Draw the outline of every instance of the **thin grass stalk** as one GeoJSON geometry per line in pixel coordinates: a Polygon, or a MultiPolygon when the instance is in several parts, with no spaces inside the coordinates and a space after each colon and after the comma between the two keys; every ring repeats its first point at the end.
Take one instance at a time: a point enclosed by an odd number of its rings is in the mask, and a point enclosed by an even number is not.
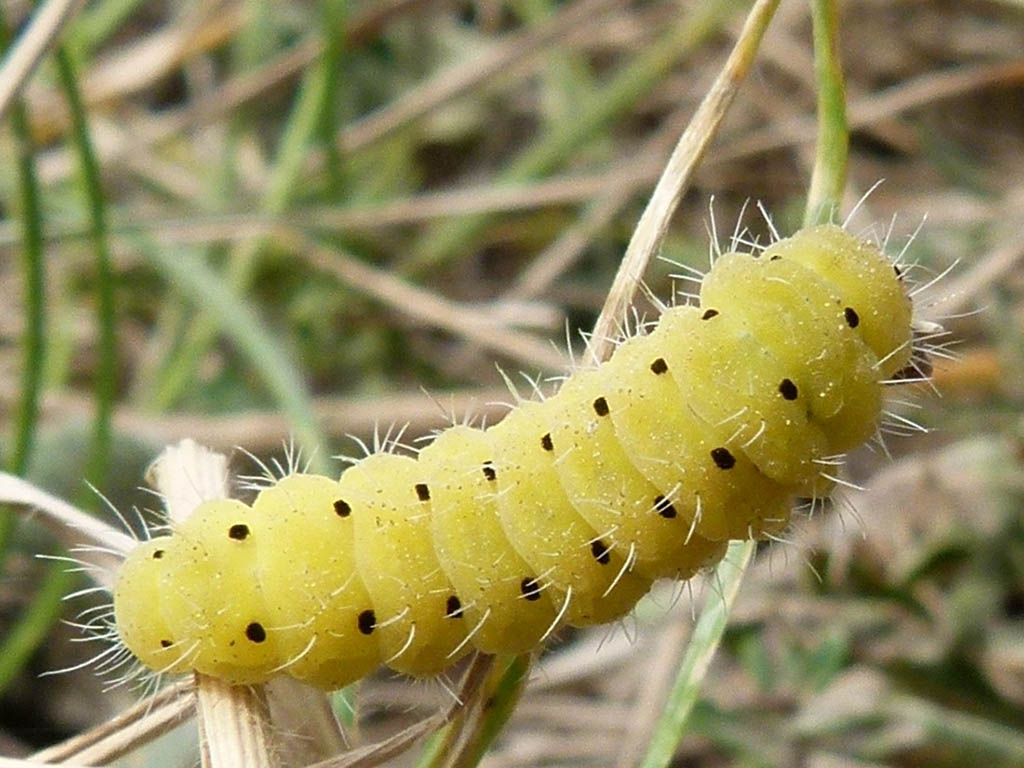
{"type": "MultiPolygon", "coordinates": [[[[37,430],[46,346],[45,329],[45,271],[41,201],[35,161],[35,151],[30,133],[27,111],[21,99],[15,98],[11,106],[11,123],[17,155],[19,208],[21,228],[21,246],[25,289],[25,325],[20,398],[15,419],[14,448],[7,464],[15,474],[24,474],[31,457],[37,430]]],[[[55,605],[59,605],[66,581],[62,566],[53,565],[48,570],[41,588],[0,644],[0,693],[4,690],[39,645],[51,625],[55,605]]],[[[16,526],[16,519],[11,509],[3,508],[0,512],[0,573],[16,526]]],[[[11,35],[0,7],[0,36],[6,46],[11,35]]]]}
{"type": "Polygon", "coordinates": [[[385,763],[406,751],[416,742],[437,731],[460,715],[464,707],[479,703],[484,692],[484,683],[490,679],[495,665],[495,656],[477,653],[472,658],[455,693],[455,700],[447,710],[437,712],[383,741],[355,749],[314,764],[307,768],[371,768],[385,763]]]}
{"type": "Polygon", "coordinates": [[[848,130],[844,81],[839,52],[838,10],[835,0],[810,0],[813,29],[815,71],[817,90],[817,119],[818,127],[816,156],[804,216],[804,226],[830,221],[840,205],[846,181],[848,146],[848,130]]]}
{"type": "Polygon", "coordinates": [[[324,97],[320,112],[320,123],[318,140],[325,154],[326,189],[328,200],[343,201],[347,188],[346,170],[343,157],[335,137],[341,126],[344,112],[339,106],[343,93],[343,80],[349,36],[348,30],[349,0],[323,0],[321,10],[324,46],[320,61],[325,72],[324,97]]]}
{"type": "MultiPolygon", "coordinates": [[[[115,380],[114,301],[106,225],[105,204],[76,79],[69,57],[62,51],[57,56],[58,70],[72,117],[72,128],[79,154],[90,219],[90,237],[96,250],[98,278],[98,323],[100,330],[100,353],[96,389],[96,409],[87,475],[95,485],[105,485],[109,460],[115,380]]],[[[5,639],[0,651],[0,691],[6,686],[43,640],[63,609],[62,599],[77,578],[63,562],[53,562],[48,567],[41,586],[28,609],[5,639]]],[[[26,377],[33,378],[28,391],[37,400],[41,370],[43,352],[42,305],[42,229],[38,187],[34,180],[32,152],[19,151],[20,171],[23,190],[23,205],[35,220],[25,246],[26,259],[35,263],[27,268],[32,283],[27,291],[29,312],[28,335],[38,334],[37,348],[29,357],[26,377]]],[[[19,145],[25,147],[29,140],[24,106],[15,103],[13,117],[19,145]]],[[[22,432],[19,428],[15,472],[24,472],[31,444],[20,441],[22,432]]],[[[34,430],[37,413],[32,412],[30,429],[34,430]]],[[[96,501],[83,491],[83,502],[96,501]]]]}
{"type": "Polygon", "coordinates": [[[448,768],[473,768],[479,764],[490,747],[500,734],[512,715],[524,691],[530,676],[531,656],[527,654],[501,658],[497,664],[478,705],[469,715],[469,722],[458,750],[453,753],[444,765],[448,768]]]}
{"type": "Polygon", "coordinates": [[[416,768],[460,768],[477,765],[505,725],[519,701],[529,678],[531,656],[526,654],[513,656],[506,655],[495,657],[486,677],[474,694],[473,701],[463,701],[463,705],[444,727],[433,733],[426,743],[416,764],[416,768]]]}
{"type": "Polygon", "coordinates": [[[723,68],[711,86],[673,150],[631,238],[592,334],[589,353],[594,362],[604,361],[611,354],[618,331],[651,260],[661,248],[673,216],[694,172],[716,133],[726,112],[752,65],[765,31],[777,8],[779,0],[758,0],[751,9],[738,38],[723,68]]]}
{"type": "Polygon", "coordinates": [[[76,760],[82,764],[110,762],[135,750],[192,717],[196,704],[193,679],[186,678],[170,684],[151,696],[137,702],[111,719],[63,741],[33,753],[29,758],[37,764],[66,764],[76,760]]]}
{"type": "Polygon", "coordinates": [[[704,677],[724,633],[733,604],[739,592],[745,572],[756,547],[755,541],[733,541],[729,546],[726,556],[716,569],[712,578],[715,588],[709,592],[709,598],[695,626],[664,709],[655,727],[647,752],[639,765],[643,768],[664,768],[670,764],[678,746],[687,730],[688,719],[698,698],[704,677]]]}
{"type": "Polygon", "coordinates": [[[465,721],[465,711],[463,710],[453,717],[451,721],[425,739],[424,744],[414,768],[439,768],[446,757],[452,750],[465,721]]]}
{"type": "Polygon", "coordinates": [[[87,118],[71,56],[64,47],[56,52],[58,72],[71,117],[72,134],[79,159],[82,185],[86,200],[89,220],[88,236],[95,256],[97,283],[96,292],[97,300],[96,315],[99,332],[97,369],[95,383],[95,410],[92,438],[86,475],[95,487],[104,487],[108,477],[112,438],[112,416],[116,390],[115,294],[109,244],[106,202],[102,186],[100,172],[90,135],[87,118]]]}
{"type": "MultiPolygon", "coordinates": [[[[100,331],[100,354],[96,390],[96,409],[88,473],[94,483],[103,484],[106,478],[110,451],[111,429],[115,379],[114,332],[114,301],[109,254],[106,238],[105,204],[75,76],[69,58],[63,52],[57,56],[59,73],[72,116],[72,127],[79,153],[91,222],[90,237],[96,250],[99,288],[98,316],[100,331]]],[[[6,686],[43,640],[62,611],[64,595],[71,589],[78,577],[62,562],[53,562],[48,567],[42,583],[29,608],[6,637],[0,651],[0,691],[6,686]]],[[[14,121],[24,121],[22,105],[14,105],[20,115],[14,121]]],[[[40,254],[41,260],[41,224],[37,223],[40,254]]],[[[83,491],[83,502],[96,501],[83,491]]],[[[34,211],[39,218],[37,190],[34,211]]],[[[28,131],[22,122],[23,138],[28,131]]]]}
{"type": "MultiPolygon", "coordinates": [[[[45,355],[45,272],[43,228],[39,186],[35,163],[35,150],[30,133],[27,112],[23,102],[18,98],[12,106],[11,125],[17,157],[18,191],[18,205],[12,206],[19,214],[20,237],[15,247],[20,248],[24,281],[25,329],[22,341],[23,357],[19,400],[16,412],[12,451],[5,463],[13,474],[23,474],[30,459],[35,439],[45,355]]],[[[0,570],[16,523],[13,514],[7,509],[0,511],[0,570]]],[[[11,42],[3,7],[0,5],[0,39],[5,47],[11,42]]]]}

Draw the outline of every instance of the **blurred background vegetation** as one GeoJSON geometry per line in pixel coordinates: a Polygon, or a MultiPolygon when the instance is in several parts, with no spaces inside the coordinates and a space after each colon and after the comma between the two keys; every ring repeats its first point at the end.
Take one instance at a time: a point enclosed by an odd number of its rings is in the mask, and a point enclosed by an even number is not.
{"type": "MultiPolygon", "coordinates": [[[[675,140],[721,65],[748,5],[737,0],[466,0],[192,1],[93,0],[74,17],[0,127],[0,433],[3,467],[110,517],[84,483],[90,480],[120,508],[159,506],[140,486],[147,465],[165,444],[187,436],[234,454],[238,472],[254,471],[237,446],[270,457],[293,435],[317,468],[337,468],[330,455],[358,452],[347,433],[371,438],[375,424],[408,423],[410,439],[444,424],[444,411],[494,413],[493,401],[507,399],[498,368],[535,375],[561,372],[566,331],[591,327],[637,218],[675,140]]],[[[1024,766],[1024,310],[1024,6],[1018,1],[849,0],[840,6],[851,140],[848,210],[882,178],[850,225],[901,250],[928,215],[907,253],[923,282],[960,260],[930,297],[946,296],[958,361],[937,361],[935,387],[914,392],[913,419],[934,430],[857,454],[848,470],[858,485],[831,513],[796,523],[790,544],[765,547],[751,571],[678,761],[685,766],[1024,766]]],[[[570,635],[546,657],[487,766],[630,764],[642,751],[689,623],[665,596],[642,605],[628,633],[570,635]]],[[[784,233],[798,227],[815,149],[815,84],[807,3],[783,0],[754,68],[682,205],[662,255],[671,260],[707,267],[711,198],[719,236],[730,234],[745,203],[761,201],[784,233]]],[[[106,692],[90,672],[36,677],[89,656],[60,623],[61,595],[86,583],[32,556],[58,547],[35,521],[4,510],[0,532],[0,754],[20,755],[84,729],[125,707],[131,692],[106,692]]],[[[446,701],[443,690],[382,677],[363,686],[358,704],[367,738],[386,733],[446,701]]],[[[187,728],[125,762],[192,765],[180,752],[187,728]]],[[[4,41],[25,25],[32,3],[4,0],[4,41]]],[[[656,296],[672,294],[671,265],[659,262],[646,278],[656,296]]],[[[743,224],[763,238],[765,222],[748,211],[743,224]]]]}

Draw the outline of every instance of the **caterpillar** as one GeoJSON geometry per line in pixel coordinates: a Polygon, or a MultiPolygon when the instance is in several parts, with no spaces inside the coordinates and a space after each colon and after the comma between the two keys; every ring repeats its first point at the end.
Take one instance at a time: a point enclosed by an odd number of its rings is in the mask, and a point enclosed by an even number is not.
{"type": "Polygon", "coordinates": [[[492,427],[453,425],[412,456],[384,450],[349,466],[338,478],[295,472],[259,492],[251,505],[237,500],[206,501],[168,535],[151,538],[132,551],[119,570],[114,592],[115,623],[120,639],[146,667],[162,672],[198,671],[235,684],[258,683],[280,673],[331,690],[362,678],[382,665],[417,677],[436,675],[473,649],[489,653],[522,653],[538,648],[558,627],[603,624],[626,614],[658,578],[687,579],[722,559],[728,540],[770,537],[786,529],[795,499],[827,497],[841,456],[876,435],[883,416],[883,385],[905,377],[914,364],[913,306],[898,267],[877,247],[832,224],[808,228],[753,253],[722,253],[701,281],[698,302],[665,308],[653,329],[621,340],[608,362],[575,372],[548,398],[522,402],[492,427]]]}

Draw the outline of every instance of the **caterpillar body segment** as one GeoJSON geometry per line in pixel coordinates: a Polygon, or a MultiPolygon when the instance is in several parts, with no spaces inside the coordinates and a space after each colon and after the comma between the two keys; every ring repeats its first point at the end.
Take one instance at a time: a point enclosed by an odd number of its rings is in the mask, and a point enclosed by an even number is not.
{"type": "Polygon", "coordinates": [[[674,500],[649,481],[630,460],[616,435],[607,398],[608,389],[603,371],[584,369],[565,382],[557,395],[561,405],[552,423],[551,435],[554,445],[564,447],[555,462],[555,468],[572,504],[595,531],[602,532],[601,539],[633,559],[632,571],[651,579],[662,578],[688,579],[710,563],[720,559],[724,544],[707,540],[695,532],[680,536],[680,522],[674,500]]]}
{"type": "Polygon", "coordinates": [[[791,380],[792,369],[745,327],[737,315],[680,306],[666,311],[650,342],[666,362],[678,388],[687,396],[694,416],[714,428],[703,433],[729,431],[731,445],[737,445],[762,474],[784,485],[807,482],[819,471],[811,459],[828,454],[827,441],[822,429],[811,421],[796,384],[791,380]]]}
{"type": "Polygon", "coordinates": [[[354,577],[357,569],[355,523],[345,506],[334,502],[342,498],[340,483],[332,478],[307,474],[292,474],[260,492],[253,504],[250,520],[259,568],[258,575],[266,607],[266,626],[279,651],[278,666],[288,660],[288,674],[298,679],[313,682],[327,688],[344,686],[355,674],[367,675],[379,666],[380,651],[378,638],[361,630],[367,619],[360,616],[372,602],[364,579],[354,577]]]}
{"type": "Polygon", "coordinates": [[[130,648],[144,665],[155,670],[173,673],[185,672],[191,669],[191,653],[184,653],[181,646],[175,647],[171,639],[173,635],[161,611],[153,609],[160,604],[161,582],[166,569],[154,561],[166,557],[166,548],[171,542],[171,537],[158,537],[139,544],[120,567],[114,595],[117,617],[117,628],[120,636],[131,640],[130,648]]]}
{"type": "MultiPolygon", "coordinates": [[[[693,403],[678,385],[662,354],[664,346],[651,348],[658,338],[657,331],[647,337],[636,337],[623,343],[603,369],[610,415],[623,448],[638,470],[669,499],[681,520],[684,539],[692,532],[713,541],[756,536],[768,529],[784,528],[788,521],[793,488],[782,485],[759,471],[741,450],[732,425],[705,422],[694,412],[693,403]]],[[[700,315],[699,309],[682,307],[667,312],[700,315]]]]}
{"type": "Polygon", "coordinates": [[[172,646],[191,654],[195,669],[217,670],[217,675],[229,679],[250,682],[268,677],[279,663],[277,638],[268,634],[257,553],[260,541],[265,539],[253,523],[251,507],[237,500],[223,499],[208,504],[201,515],[190,516],[166,542],[163,558],[151,562],[165,565],[159,587],[159,609],[171,634],[172,646]]]}
{"type": "Polygon", "coordinates": [[[881,402],[879,359],[849,324],[847,309],[826,280],[800,263],[772,255],[753,260],[740,254],[725,254],[701,285],[701,302],[738,321],[790,372],[790,387],[780,380],[777,385],[784,400],[790,399],[808,410],[808,418],[818,426],[828,442],[828,453],[837,454],[854,448],[870,437],[875,427],[869,415],[878,412],[881,402]]]}
{"type": "Polygon", "coordinates": [[[584,626],[612,621],[628,612],[656,578],[687,578],[722,559],[728,540],[769,537],[786,529],[794,497],[826,496],[833,482],[827,471],[836,457],[876,434],[882,414],[883,384],[908,365],[912,351],[911,301],[887,257],[836,226],[822,226],[774,243],[758,255],[724,254],[701,283],[700,305],[667,308],[653,332],[623,340],[606,364],[574,373],[551,398],[518,404],[501,422],[486,429],[457,425],[442,432],[415,457],[378,452],[347,469],[339,479],[292,473],[259,493],[251,506],[231,500],[206,502],[170,534],[144,543],[125,560],[115,588],[115,618],[121,639],[148,668],[170,671],[193,669],[236,683],[253,683],[283,673],[325,688],[338,688],[383,665],[416,676],[435,675],[468,651],[519,653],[537,648],[561,625],[584,626]]]}
{"type": "Polygon", "coordinates": [[[498,514],[497,477],[490,440],[485,431],[461,425],[446,429],[418,454],[425,475],[435,478],[430,487],[433,507],[432,538],[443,567],[461,601],[467,629],[476,648],[489,653],[523,653],[536,647],[537,641],[556,621],[557,607],[551,602],[551,591],[541,589],[533,568],[510,546],[498,514]]]}
{"type": "Polygon", "coordinates": [[[562,401],[556,396],[543,402],[525,402],[487,431],[495,457],[498,514],[509,542],[531,567],[544,588],[553,593],[551,597],[568,623],[581,626],[606,623],[624,614],[649,590],[651,581],[630,570],[625,562],[627,554],[603,539],[575,508],[561,483],[555,464],[559,454],[569,447],[554,444],[550,426],[556,419],[562,401]]]}
{"type": "Polygon", "coordinates": [[[340,483],[340,499],[351,507],[355,530],[356,570],[367,587],[374,617],[373,632],[378,636],[382,657],[393,669],[410,674],[424,676],[436,674],[452,663],[452,654],[465,637],[461,601],[443,570],[431,537],[430,483],[417,462],[410,457],[381,453],[370,456],[343,474],[340,483]]]}
{"type": "Polygon", "coordinates": [[[842,228],[832,225],[823,225],[801,231],[798,235],[778,241],[765,250],[761,258],[771,260],[777,256],[803,265],[823,279],[842,301],[844,318],[849,326],[856,329],[859,337],[878,358],[877,369],[884,381],[907,367],[911,360],[913,349],[913,304],[892,263],[886,258],[878,259],[879,248],[853,237],[842,228]]]}

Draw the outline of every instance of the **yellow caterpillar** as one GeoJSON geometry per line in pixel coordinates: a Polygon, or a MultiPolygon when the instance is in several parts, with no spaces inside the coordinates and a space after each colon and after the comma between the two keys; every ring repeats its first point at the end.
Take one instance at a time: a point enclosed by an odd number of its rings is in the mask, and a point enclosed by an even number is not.
{"type": "Polygon", "coordinates": [[[492,653],[520,653],[536,648],[560,625],[584,626],[609,622],[627,613],[657,578],[686,579],[722,558],[728,540],[767,536],[786,528],[794,498],[827,496],[836,459],[877,433],[882,415],[883,385],[912,364],[912,304],[898,271],[879,249],[830,224],[775,242],[758,254],[728,253],[720,256],[700,286],[699,305],[667,308],[653,331],[624,340],[606,364],[575,372],[551,398],[522,403],[491,428],[453,426],[412,457],[385,452],[369,456],[335,478],[294,473],[260,492],[251,506],[235,500],[205,502],[171,534],[144,542],[120,568],[114,599],[117,632],[146,667],[169,672],[196,670],[241,685],[284,673],[329,690],[357,680],[383,664],[415,676],[436,675],[473,648],[492,653]]]}

